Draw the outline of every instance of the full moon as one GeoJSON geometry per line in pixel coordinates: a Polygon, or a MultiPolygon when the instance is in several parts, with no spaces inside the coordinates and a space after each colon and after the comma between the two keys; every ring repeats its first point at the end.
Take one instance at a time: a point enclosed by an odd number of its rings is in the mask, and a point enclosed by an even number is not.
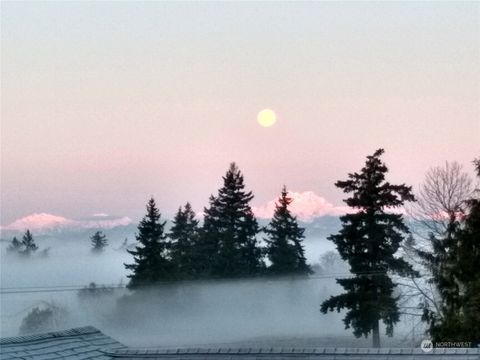
{"type": "Polygon", "coordinates": [[[270,127],[275,124],[276,120],[276,116],[275,112],[270,109],[264,109],[258,113],[257,118],[258,123],[263,127],[270,127]]]}

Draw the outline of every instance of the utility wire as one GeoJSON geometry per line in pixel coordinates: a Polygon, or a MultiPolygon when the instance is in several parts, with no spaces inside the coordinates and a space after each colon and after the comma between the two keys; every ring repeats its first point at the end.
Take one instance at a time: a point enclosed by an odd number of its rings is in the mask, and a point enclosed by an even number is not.
{"type": "MultiPolygon", "coordinates": [[[[83,285],[69,285],[47,286],[15,287],[4,287],[0,288],[0,295],[8,294],[31,293],[41,293],[64,292],[85,290],[89,290],[93,291],[97,290],[122,289],[126,288],[126,285],[107,285],[95,284],[95,287],[91,287],[83,285]]],[[[290,278],[286,277],[278,278],[261,278],[268,282],[287,280],[304,281],[327,279],[343,279],[361,276],[383,276],[387,274],[385,271],[373,271],[371,272],[362,272],[354,274],[350,273],[333,273],[304,277],[294,277],[290,278]]],[[[152,286],[144,286],[144,288],[151,288],[156,285],[190,285],[199,284],[206,281],[213,282],[216,280],[200,280],[186,281],[180,281],[176,282],[168,281],[159,282],[152,286]]],[[[246,279],[233,279],[237,281],[248,280],[246,279]]],[[[230,280],[228,279],[217,279],[220,281],[230,280]]],[[[254,280],[258,280],[258,278],[251,278],[254,280]]]]}

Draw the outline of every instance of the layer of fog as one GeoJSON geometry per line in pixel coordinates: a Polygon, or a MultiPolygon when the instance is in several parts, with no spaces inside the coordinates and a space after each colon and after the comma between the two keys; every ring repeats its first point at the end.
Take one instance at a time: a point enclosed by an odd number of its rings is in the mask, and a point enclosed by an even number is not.
{"type": "MultiPolygon", "coordinates": [[[[111,294],[86,299],[78,297],[78,292],[67,287],[77,288],[91,283],[111,285],[125,284],[128,280],[123,264],[132,262],[132,257],[124,250],[118,250],[122,240],[111,241],[110,245],[102,254],[96,255],[91,253],[88,240],[83,242],[51,239],[37,242],[40,248],[51,248],[47,257],[36,256],[28,259],[23,259],[5,251],[7,243],[1,244],[1,285],[2,291],[0,307],[1,324],[0,333],[1,337],[17,335],[23,318],[35,307],[45,307],[49,302],[64,309],[66,315],[58,325],[63,328],[93,325],[128,346],[155,347],[235,345],[264,346],[369,346],[371,340],[355,339],[349,330],[344,330],[342,314],[332,313],[324,315],[319,312],[320,302],[341,290],[333,278],[288,279],[275,280],[263,279],[180,283],[134,294],[125,289],[117,289],[111,294]],[[5,293],[10,288],[22,288],[35,287],[29,293],[5,293]],[[43,292],[43,287],[54,291],[43,292]]],[[[321,254],[335,247],[325,239],[308,239],[305,243],[307,258],[311,264],[318,262],[321,254]]],[[[411,328],[411,322],[406,321],[396,328],[397,337],[387,342],[397,344],[411,328]]]]}

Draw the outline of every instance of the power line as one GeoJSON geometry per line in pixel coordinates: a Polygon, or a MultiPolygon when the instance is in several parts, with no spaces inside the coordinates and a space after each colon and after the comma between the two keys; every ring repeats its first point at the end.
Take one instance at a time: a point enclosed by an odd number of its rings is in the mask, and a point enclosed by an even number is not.
{"type": "MultiPolygon", "coordinates": [[[[95,284],[95,287],[91,287],[82,285],[68,285],[46,286],[14,287],[6,287],[0,288],[0,295],[26,293],[42,293],[65,292],[85,290],[86,291],[124,289],[126,285],[95,284]]],[[[278,278],[260,278],[269,282],[290,280],[301,281],[306,281],[328,279],[345,279],[360,276],[370,277],[373,276],[383,276],[387,274],[385,271],[373,271],[354,274],[350,273],[333,273],[303,277],[294,277],[290,278],[286,277],[278,278]]],[[[171,282],[163,281],[150,286],[145,286],[142,288],[152,288],[156,285],[194,285],[208,282],[213,284],[216,280],[201,280],[171,282]]],[[[216,279],[220,281],[226,281],[231,280],[235,281],[252,280],[259,280],[259,278],[242,279],[216,279]]]]}
{"type": "Polygon", "coordinates": [[[4,291],[0,291],[0,295],[7,294],[33,293],[43,293],[64,292],[86,290],[100,290],[107,289],[105,290],[120,288],[125,288],[125,286],[117,286],[115,287],[108,287],[90,288],[86,287],[76,288],[68,288],[62,289],[48,288],[32,290],[27,290],[19,289],[4,291]]]}

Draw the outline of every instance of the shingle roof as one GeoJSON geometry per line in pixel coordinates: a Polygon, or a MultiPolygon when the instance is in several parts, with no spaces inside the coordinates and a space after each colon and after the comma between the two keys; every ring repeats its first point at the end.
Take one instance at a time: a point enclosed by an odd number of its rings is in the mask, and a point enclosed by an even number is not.
{"type": "Polygon", "coordinates": [[[214,360],[291,360],[295,359],[300,360],[392,360],[414,360],[418,359],[431,360],[480,360],[480,349],[434,349],[429,353],[425,353],[420,349],[395,349],[383,348],[379,349],[367,348],[314,348],[306,349],[284,348],[256,349],[250,348],[238,349],[228,348],[200,349],[171,349],[149,350],[137,350],[129,349],[112,351],[110,354],[114,359],[138,359],[199,360],[203,359],[214,360]]]}
{"type": "Polygon", "coordinates": [[[0,360],[18,359],[31,360],[29,359],[43,360],[66,359],[70,360],[91,359],[111,359],[111,356],[104,352],[116,349],[124,348],[124,345],[109,337],[104,334],[97,329],[91,326],[61,331],[6,338],[0,339],[0,360]]]}
{"type": "Polygon", "coordinates": [[[156,349],[152,350],[140,349],[127,349],[124,345],[105,335],[92,326],[68,330],[34,335],[22,336],[0,339],[0,360],[16,359],[33,360],[44,360],[65,359],[69,360],[94,359],[125,359],[194,360],[294,360],[365,360],[369,359],[382,360],[480,360],[480,349],[434,349],[429,353],[425,353],[420,349],[406,349],[384,348],[380,349],[362,348],[197,348],[175,349],[156,349]]]}

